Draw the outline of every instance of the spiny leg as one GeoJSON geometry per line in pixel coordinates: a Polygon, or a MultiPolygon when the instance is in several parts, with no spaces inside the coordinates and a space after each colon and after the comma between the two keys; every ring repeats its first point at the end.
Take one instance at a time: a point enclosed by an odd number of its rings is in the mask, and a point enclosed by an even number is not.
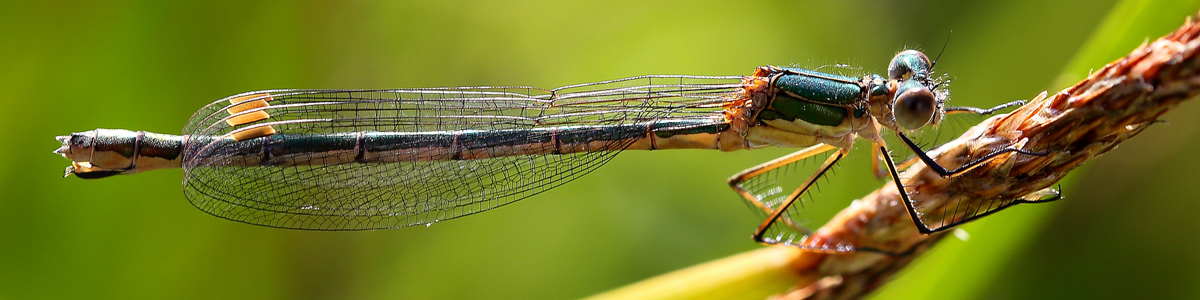
{"type": "Polygon", "coordinates": [[[838,147],[822,145],[802,150],[784,157],[765,163],[742,172],[729,179],[730,185],[747,200],[768,214],[764,221],[756,230],[753,237],[756,242],[767,244],[775,244],[764,239],[764,235],[773,224],[782,219],[786,226],[798,231],[804,231],[788,218],[782,218],[783,214],[796,203],[805,192],[814,185],[816,181],[831,169],[833,165],[849,152],[845,149],[841,149],[829,157],[819,168],[817,172],[812,175],[798,188],[794,191],[777,207],[773,208],[759,201],[757,197],[741,187],[740,183],[757,176],[806,158],[838,147]]]}
{"type": "MultiPolygon", "coordinates": [[[[928,154],[901,132],[897,131],[896,133],[906,146],[914,152],[915,156],[944,178],[956,176],[973,168],[997,158],[999,155],[1011,152],[1016,152],[1022,154],[1038,156],[1044,156],[1050,154],[1047,152],[1032,152],[1012,147],[1007,147],[988,154],[983,157],[970,162],[959,167],[953,170],[948,170],[929,157],[928,154]]],[[[971,107],[949,107],[945,109],[945,114],[966,113],[972,113],[982,115],[989,115],[1006,108],[1020,106],[1024,104],[1025,100],[1016,100],[986,109],[971,107]]],[[[905,168],[913,163],[913,159],[902,164],[901,168],[905,168]]]]}
{"type": "Polygon", "coordinates": [[[878,148],[872,147],[871,154],[872,152],[871,167],[874,175],[877,179],[881,179],[885,176],[887,176],[885,171],[880,167],[878,159],[874,159],[874,157],[878,157],[881,155],[885,155],[878,152],[879,150],[878,148]]]}
{"type": "MultiPolygon", "coordinates": [[[[874,174],[877,179],[881,179],[890,175],[880,165],[880,157],[885,154],[878,152],[881,150],[876,147],[872,147],[872,169],[874,174]]],[[[898,170],[904,170],[910,167],[920,160],[915,156],[911,156],[905,161],[899,164],[897,167],[898,170]]]]}
{"type": "MultiPolygon", "coordinates": [[[[957,106],[952,106],[948,107],[944,110],[945,114],[952,114],[971,113],[981,115],[989,115],[1006,108],[1024,105],[1025,100],[1016,100],[986,109],[973,107],[957,106]]],[[[882,178],[887,175],[885,171],[879,167],[878,160],[872,159],[872,169],[876,178],[882,178]]],[[[920,159],[918,156],[914,156],[897,166],[901,170],[906,169],[920,159]]],[[[878,153],[878,148],[872,147],[873,157],[877,157],[882,154],[878,153]]],[[[920,146],[909,146],[915,150],[920,146]]],[[[916,145],[910,141],[906,144],[916,145]]]]}
{"type": "Polygon", "coordinates": [[[773,208],[768,207],[764,204],[757,201],[757,197],[741,187],[740,184],[752,178],[781,167],[837,148],[837,147],[824,144],[820,144],[815,146],[809,147],[747,169],[740,172],[732,176],[727,180],[731,188],[733,189],[746,200],[765,212],[769,214],[773,212],[773,208]]]}
{"type": "Polygon", "coordinates": [[[1013,205],[1029,203],[1042,203],[1051,202],[1063,199],[1061,192],[1061,186],[1057,189],[1049,187],[1032,193],[1019,198],[1013,199],[1003,203],[996,207],[990,208],[982,213],[974,214],[932,230],[932,232],[939,232],[956,226],[962,224],[993,214],[1013,205]]]}
{"type": "MultiPolygon", "coordinates": [[[[916,209],[915,205],[902,182],[899,174],[894,162],[889,155],[884,155],[883,158],[896,185],[898,194],[900,195],[905,206],[914,224],[922,234],[929,234],[947,230],[956,226],[991,214],[1013,205],[1025,203],[1041,203],[1055,201],[1063,198],[1060,189],[1046,188],[1030,194],[1022,198],[1012,199],[998,206],[990,208],[982,213],[974,214],[941,226],[937,228],[931,228],[921,219],[920,214],[916,209]],[[1042,198],[1047,196],[1051,196],[1048,198],[1042,198]]],[[[876,148],[885,154],[889,152],[884,144],[876,144],[876,148]]]]}
{"type": "Polygon", "coordinates": [[[1032,152],[1013,147],[1008,147],[995,151],[975,160],[961,166],[953,170],[949,170],[939,164],[928,155],[928,154],[901,132],[897,131],[896,134],[902,140],[906,146],[914,152],[914,155],[928,166],[932,170],[937,173],[943,178],[956,176],[997,158],[1002,154],[1013,152],[1021,154],[1037,156],[1046,156],[1050,152],[1032,152]]]}
{"type": "Polygon", "coordinates": [[[968,107],[950,106],[945,109],[945,114],[966,113],[973,113],[981,115],[989,115],[999,110],[1010,107],[1014,107],[1024,105],[1025,101],[1023,100],[1017,100],[998,105],[988,109],[985,109],[973,107],[968,107]]]}
{"type": "Polygon", "coordinates": [[[895,165],[886,146],[881,143],[877,143],[873,146],[881,151],[884,155],[882,157],[892,178],[896,185],[898,194],[900,195],[912,221],[922,234],[929,234],[935,232],[927,227],[921,219],[903,184],[895,165]]]}

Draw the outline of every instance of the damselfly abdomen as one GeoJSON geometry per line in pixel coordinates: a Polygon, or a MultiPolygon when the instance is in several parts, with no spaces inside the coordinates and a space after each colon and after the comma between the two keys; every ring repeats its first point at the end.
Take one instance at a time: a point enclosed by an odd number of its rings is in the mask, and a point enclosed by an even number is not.
{"type": "MultiPolygon", "coordinates": [[[[759,242],[833,251],[856,249],[853,245],[810,240],[809,231],[792,216],[802,211],[801,196],[861,138],[872,142],[873,161],[883,160],[892,179],[900,176],[883,140],[881,129],[892,129],[923,163],[933,166],[942,176],[951,177],[1004,153],[1040,155],[1020,149],[1016,141],[953,169],[942,168],[903,133],[939,123],[944,114],[959,112],[987,114],[1020,101],[985,109],[944,106],[948,93],[931,74],[933,65],[923,53],[911,49],[895,56],[886,76],[849,77],[793,68],[760,67],[750,76],[644,76],[548,89],[528,87],[461,87],[379,90],[269,90],[244,93],[213,102],[191,117],[181,136],[102,128],[57,138],[64,144],[55,152],[75,161],[65,172],[83,178],[98,178],[164,168],[183,167],[185,195],[198,209],[223,218],[263,226],[316,230],[363,230],[426,225],[495,208],[558,186],[592,171],[623,150],[704,149],[731,151],[771,146],[805,149],[737,174],[728,183],[766,217],[753,236],[759,242]],[[817,154],[837,149],[813,175],[788,194],[760,183],[778,170],[817,154]]],[[[905,205],[918,229],[925,233],[947,229],[1008,205],[936,214],[919,211],[907,198],[905,205]]]]}

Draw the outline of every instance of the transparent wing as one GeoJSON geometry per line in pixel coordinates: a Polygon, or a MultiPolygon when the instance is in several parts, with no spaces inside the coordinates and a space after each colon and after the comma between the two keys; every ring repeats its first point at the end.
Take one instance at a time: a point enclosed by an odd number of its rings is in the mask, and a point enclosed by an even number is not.
{"type": "Polygon", "coordinates": [[[384,90],[275,90],[245,93],[214,102],[197,112],[185,126],[185,194],[195,206],[218,217],[264,226],[319,230],[361,230],[426,225],[499,207],[566,183],[599,167],[634,141],[599,137],[583,152],[556,155],[545,146],[546,134],[507,134],[474,141],[463,141],[470,133],[503,131],[512,132],[535,129],[617,125],[656,120],[711,119],[721,117],[721,103],[741,89],[741,77],[645,76],[544,90],[530,87],[466,87],[384,90]],[[354,155],[300,143],[277,143],[277,139],[258,138],[258,143],[231,143],[227,142],[240,128],[270,126],[277,136],[324,135],[363,132],[416,133],[400,147],[419,149],[425,145],[454,145],[468,142],[502,146],[488,151],[488,157],[476,159],[423,159],[389,162],[359,163],[354,155]],[[271,163],[256,166],[225,158],[261,152],[268,156],[275,147],[313,147],[310,159],[323,160],[318,164],[271,163]],[[269,100],[267,106],[230,114],[234,99],[269,100]],[[269,113],[269,118],[241,124],[241,117],[258,112],[269,113]]]}

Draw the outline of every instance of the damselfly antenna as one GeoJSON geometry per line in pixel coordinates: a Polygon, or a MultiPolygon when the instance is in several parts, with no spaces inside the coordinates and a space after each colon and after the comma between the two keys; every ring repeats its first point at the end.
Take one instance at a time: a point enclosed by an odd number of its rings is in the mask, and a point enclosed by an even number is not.
{"type": "Polygon", "coordinates": [[[945,43],[944,41],[942,49],[939,52],[938,56],[936,57],[935,58],[931,64],[930,69],[934,69],[933,68],[939,60],[947,46],[951,36],[952,36],[953,31],[951,30],[947,37],[945,43]]]}

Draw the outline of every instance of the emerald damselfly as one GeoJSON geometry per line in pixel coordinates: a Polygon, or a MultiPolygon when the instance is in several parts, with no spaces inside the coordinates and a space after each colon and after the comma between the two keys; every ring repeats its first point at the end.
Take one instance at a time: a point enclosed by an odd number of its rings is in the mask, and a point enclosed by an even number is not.
{"type": "MultiPolygon", "coordinates": [[[[939,122],[949,113],[989,114],[999,109],[1022,104],[1018,100],[989,109],[944,106],[949,93],[932,74],[933,63],[921,51],[905,50],[894,57],[885,76],[850,77],[794,68],[760,67],[750,76],[651,75],[547,89],[516,86],[427,88],[376,90],[269,90],[244,93],[213,102],[192,115],[180,136],[114,129],[99,129],[57,137],[64,145],[55,152],[74,161],[65,174],[90,179],[167,168],[184,168],[184,194],[196,207],[218,217],[262,226],[314,230],[365,230],[426,225],[496,208],[564,184],[593,170],[625,150],[702,149],[733,151],[771,146],[804,149],[733,175],[728,184],[765,218],[752,237],[758,242],[832,251],[855,250],[854,245],[833,244],[808,238],[812,232],[797,220],[803,212],[802,195],[861,139],[872,142],[873,166],[881,177],[880,158],[896,183],[900,177],[881,133],[891,129],[917,157],[944,177],[952,177],[1006,153],[1045,155],[1012,146],[992,150],[953,168],[944,168],[904,134],[939,122]],[[785,167],[830,150],[831,154],[809,178],[788,194],[769,180],[785,167]]],[[[923,234],[941,231],[1015,204],[1022,199],[998,199],[991,206],[922,213],[906,196],[904,203],[914,224],[923,234]]]]}

